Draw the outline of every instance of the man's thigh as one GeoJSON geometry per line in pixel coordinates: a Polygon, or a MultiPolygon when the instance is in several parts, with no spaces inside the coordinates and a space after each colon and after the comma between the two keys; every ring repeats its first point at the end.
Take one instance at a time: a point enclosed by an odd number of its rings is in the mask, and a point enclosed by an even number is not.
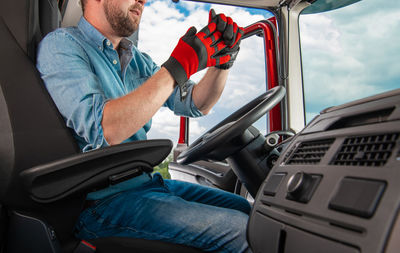
{"type": "Polygon", "coordinates": [[[153,240],[160,240],[197,247],[206,250],[215,250],[231,252],[240,252],[247,248],[245,235],[248,217],[245,213],[232,209],[219,207],[192,201],[188,201],[172,193],[165,184],[157,184],[146,189],[124,192],[100,202],[95,206],[87,209],[81,214],[81,218],[77,225],[79,231],[78,236],[85,239],[101,237],[116,236],[141,238],[153,240]]]}
{"type": "Polygon", "coordinates": [[[192,201],[200,203],[238,210],[248,214],[250,213],[251,207],[248,201],[244,198],[238,195],[218,189],[191,183],[181,181],[173,180],[164,180],[166,186],[171,192],[171,193],[184,199],[188,201],[192,201]]]}

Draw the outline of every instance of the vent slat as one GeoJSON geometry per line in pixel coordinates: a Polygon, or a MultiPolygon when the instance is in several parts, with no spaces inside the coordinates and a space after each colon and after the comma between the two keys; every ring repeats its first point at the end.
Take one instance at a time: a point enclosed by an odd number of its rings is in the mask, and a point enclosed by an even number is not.
{"type": "Polygon", "coordinates": [[[387,134],[368,136],[363,136],[349,137],[345,139],[343,143],[331,164],[335,165],[348,166],[376,166],[376,167],[385,165],[387,161],[390,157],[398,139],[399,135],[397,132],[393,134],[387,134]]]}
{"type": "Polygon", "coordinates": [[[287,154],[289,154],[285,159],[285,164],[318,164],[321,160],[334,141],[334,139],[327,139],[323,140],[313,141],[308,142],[304,142],[297,145],[292,151],[287,154]]]}

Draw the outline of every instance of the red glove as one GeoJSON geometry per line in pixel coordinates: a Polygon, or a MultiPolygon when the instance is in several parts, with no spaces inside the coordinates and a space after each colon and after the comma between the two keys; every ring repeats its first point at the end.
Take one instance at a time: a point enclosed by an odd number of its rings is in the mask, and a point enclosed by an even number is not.
{"type": "Polygon", "coordinates": [[[227,47],[221,38],[221,32],[217,31],[217,24],[212,20],[209,24],[196,34],[196,27],[191,27],[179,41],[168,60],[161,66],[165,67],[168,70],[175,80],[181,90],[181,97],[182,101],[186,97],[187,89],[185,85],[186,81],[190,78],[191,75],[207,67],[223,64],[229,61],[230,57],[229,55],[220,54],[222,50],[227,47]]]}
{"type": "Polygon", "coordinates": [[[221,54],[225,55],[229,55],[229,61],[223,64],[217,64],[216,67],[222,69],[229,69],[233,64],[240,49],[239,45],[242,37],[244,33],[244,28],[240,27],[229,17],[227,17],[223,14],[218,14],[218,16],[212,8],[209,14],[209,23],[213,22],[217,24],[217,30],[222,33],[222,38],[228,47],[223,50],[221,54]]]}

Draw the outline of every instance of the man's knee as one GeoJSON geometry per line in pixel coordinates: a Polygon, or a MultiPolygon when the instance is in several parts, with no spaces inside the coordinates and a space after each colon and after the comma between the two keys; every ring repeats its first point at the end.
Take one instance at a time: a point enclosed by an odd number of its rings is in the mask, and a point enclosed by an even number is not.
{"type": "Polygon", "coordinates": [[[248,215],[240,211],[232,210],[227,213],[225,217],[219,216],[219,220],[213,224],[214,228],[215,236],[214,234],[215,241],[210,243],[209,247],[206,251],[219,252],[246,252],[248,249],[248,244],[246,239],[246,235],[248,219],[248,215]]]}

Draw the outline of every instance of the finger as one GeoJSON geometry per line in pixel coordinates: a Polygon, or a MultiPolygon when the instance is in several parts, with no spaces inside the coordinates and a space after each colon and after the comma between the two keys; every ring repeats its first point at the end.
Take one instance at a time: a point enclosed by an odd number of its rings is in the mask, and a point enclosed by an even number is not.
{"type": "Polygon", "coordinates": [[[217,30],[216,27],[217,26],[215,22],[212,22],[210,23],[202,29],[199,31],[198,36],[203,38],[204,37],[209,37],[211,35],[217,30]]]}
{"type": "Polygon", "coordinates": [[[212,46],[212,55],[213,57],[217,57],[221,56],[226,55],[226,53],[222,53],[227,49],[227,47],[223,40],[221,40],[216,43],[212,46]]]}
{"type": "Polygon", "coordinates": [[[217,41],[212,44],[212,46],[214,49],[214,53],[218,54],[219,53],[226,48],[226,45],[224,41],[220,39],[220,40],[217,41]]]}
{"type": "Polygon", "coordinates": [[[237,45],[238,44],[240,44],[241,39],[244,33],[244,29],[242,27],[238,27],[238,32],[237,30],[236,37],[234,43],[230,46],[231,48],[237,45]]]}
{"type": "Polygon", "coordinates": [[[233,22],[232,18],[228,17],[227,20],[227,26],[223,34],[223,38],[228,46],[231,46],[234,42],[235,38],[235,34],[234,30],[238,28],[237,27],[236,23],[233,22]]]}
{"type": "Polygon", "coordinates": [[[218,15],[217,24],[217,30],[221,32],[225,31],[225,30],[227,23],[227,19],[225,15],[224,14],[220,14],[218,15]]]}
{"type": "MultiPolygon", "coordinates": [[[[221,32],[217,31],[212,34],[212,35],[205,39],[206,43],[207,43],[211,46],[213,47],[222,41],[222,36],[221,32]]],[[[225,42],[224,45],[225,47],[225,42]]]]}
{"type": "Polygon", "coordinates": [[[216,15],[215,11],[213,10],[215,9],[210,9],[209,14],[209,19],[208,23],[212,23],[210,22],[215,19],[216,15]]]}
{"type": "Polygon", "coordinates": [[[229,54],[223,53],[226,48],[226,46],[224,42],[222,41],[220,41],[217,45],[212,48],[212,54],[210,58],[210,59],[214,66],[217,65],[223,64],[230,60],[231,58],[231,56],[229,54]],[[222,58],[222,62],[221,60],[222,58]]]}
{"type": "Polygon", "coordinates": [[[197,29],[193,26],[189,28],[183,37],[186,38],[193,36],[197,33],[197,29]]]}

